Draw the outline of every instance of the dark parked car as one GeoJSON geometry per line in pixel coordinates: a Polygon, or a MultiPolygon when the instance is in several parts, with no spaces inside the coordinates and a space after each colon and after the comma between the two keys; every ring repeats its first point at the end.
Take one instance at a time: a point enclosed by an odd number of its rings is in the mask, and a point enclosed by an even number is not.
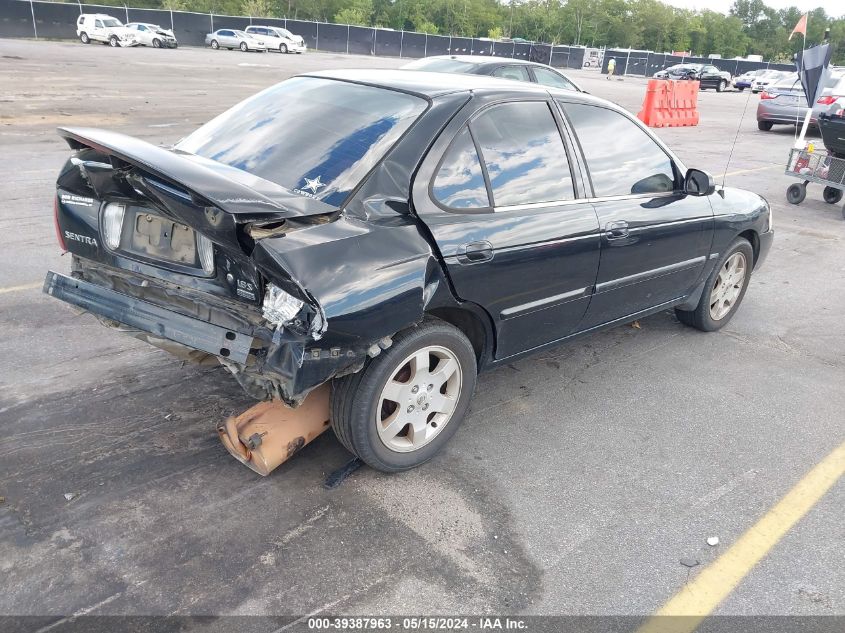
{"type": "Polygon", "coordinates": [[[430,72],[447,72],[485,75],[513,80],[537,83],[549,87],[584,92],[577,84],[565,75],[547,65],[533,62],[485,56],[460,55],[444,55],[427,57],[416,60],[402,67],[406,70],[418,70],[430,72]]]}
{"type": "Polygon", "coordinates": [[[659,79],[684,80],[698,80],[700,83],[699,90],[704,90],[709,88],[713,88],[720,92],[724,91],[731,83],[731,79],[730,74],[725,71],[721,71],[713,65],[697,64],[692,63],[690,64],[680,64],[655,73],[653,77],[659,79]]]}
{"type": "Polygon", "coordinates": [[[59,241],[72,254],[70,275],[48,272],[44,291],[188,359],[217,359],[258,399],[279,398],[294,406],[317,386],[332,380],[331,422],[341,442],[373,467],[387,471],[407,469],[430,459],[456,431],[472,399],[477,373],[584,334],[673,308],[681,322],[706,331],[718,330],[732,318],[773,240],[770,206],[757,194],[730,188],[716,192],[712,177],[683,163],[638,120],[614,104],[586,95],[524,83],[442,73],[350,70],[309,74],[284,81],[231,108],[169,149],[97,128],[59,130],[74,151],[58,177],[55,210],[59,241]]]}

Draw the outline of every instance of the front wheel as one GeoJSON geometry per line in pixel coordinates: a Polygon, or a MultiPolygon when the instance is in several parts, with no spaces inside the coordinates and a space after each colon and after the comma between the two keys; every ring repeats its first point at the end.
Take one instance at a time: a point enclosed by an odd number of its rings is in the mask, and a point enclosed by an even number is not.
{"type": "Polygon", "coordinates": [[[248,46],[246,42],[242,42],[240,45],[240,50],[243,52],[247,52],[248,50],[248,46]]]}
{"type": "Polygon", "coordinates": [[[288,49],[286,45],[286,44],[283,43],[279,45],[279,52],[283,54],[287,54],[288,53],[288,49]]]}
{"type": "Polygon", "coordinates": [[[161,42],[158,38],[154,38],[152,42],[152,46],[155,48],[161,48],[161,42]]]}
{"type": "Polygon", "coordinates": [[[727,85],[727,81],[723,80],[721,81],[720,81],[717,87],[717,92],[722,92],[726,89],[727,85]]]}
{"type": "Polygon", "coordinates": [[[786,197],[788,202],[795,205],[800,204],[806,198],[806,186],[803,184],[796,183],[789,186],[786,193],[786,197]]]}
{"type": "Polygon", "coordinates": [[[744,296],[748,286],[753,266],[753,250],[749,242],[743,238],[737,238],[723,255],[709,277],[699,302],[695,309],[691,311],[676,309],[676,317],[683,323],[703,331],[715,331],[725,326],[734,315],[744,296]]]}
{"type": "Polygon", "coordinates": [[[112,47],[119,47],[119,41],[117,37],[118,36],[112,35],[109,39],[109,45],[112,47]]]}
{"type": "Polygon", "coordinates": [[[91,40],[90,39],[87,33],[83,32],[80,35],[80,39],[83,44],[89,44],[91,40]]]}
{"type": "Polygon", "coordinates": [[[432,458],[454,435],[466,414],[476,384],[477,364],[474,349],[465,335],[455,327],[437,319],[430,319],[397,334],[391,347],[366,363],[360,372],[333,381],[331,415],[334,432],[344,446],[373,468],[386,472],[398,472],[418,466],[432,458]]]}
{"type": "Polygon", "coordinates": [[[746,87],[739,87],[736,89],[740,92],[743,92],[745,88],[746,87]]]}
{"type": "Polygon", "coordinates": [[[827,203],[832,204],[836,204],[842,200],[843,196],[843,191],[834,187],[826,186],[823,191],[823,200],[827,203]]]}

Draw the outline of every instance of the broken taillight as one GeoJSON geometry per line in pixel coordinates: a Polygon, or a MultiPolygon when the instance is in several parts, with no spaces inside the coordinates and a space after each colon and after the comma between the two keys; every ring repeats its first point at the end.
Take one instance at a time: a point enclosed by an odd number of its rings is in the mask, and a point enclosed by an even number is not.
{"type": "Polygon", "coordinates": [[[770,93],[766,91],[762,91],[760,96],[761,100],[766,100],[773,99],[777,98],[778,95],[770,93]]]}
{"type": "Polygon", "coordinates": [[[62,233],[59,223],[59,199],[57,194],[54,198],[54,225],[58,242],[63,252],[67,252],[67,249],[62,233]]]}
{"type": "Polygon", "coordinates": [[[824,105],[830,105],[836,102],[839,97],[832,95],[826,95],[821,97],[817,99],[817,104],[824,105]]]}

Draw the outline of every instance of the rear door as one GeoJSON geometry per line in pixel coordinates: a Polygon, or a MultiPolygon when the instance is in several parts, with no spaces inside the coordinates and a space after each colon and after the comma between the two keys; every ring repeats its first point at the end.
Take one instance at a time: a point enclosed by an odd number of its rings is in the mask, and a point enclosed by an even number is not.
{"type": "Polygon", "coordinates": [[[632,118],[616,110],[598,105],[571,102],[560,97],[559,102],[572,126],[582,150],[593,192],[592,198],[601,228],[601,259],[593,298],[583,322],[578,329],[583,330],[659,306],[688,295],[699,281],[710,253],[714,225],[713,212],[708,198],[688,196],[682,192],[682,175],[669,154],[632,118]]]}
{"type": "Polygon", "coordinates": [[[475,97],[442,133],[423,163],[413,186],[414,209],[430,230],[445,261],[449,278],[458,297],[482,306],[493,318],[497,337],[496,358],[502,358],[554,341],[571,333],[587,309],[597,269],[599,253],[598,218],[586,199],[578,163],[569,159],[574,151],[566,136],[561,136],[561,120],[552,103],[544,99],[491,102],[475,97]]]}

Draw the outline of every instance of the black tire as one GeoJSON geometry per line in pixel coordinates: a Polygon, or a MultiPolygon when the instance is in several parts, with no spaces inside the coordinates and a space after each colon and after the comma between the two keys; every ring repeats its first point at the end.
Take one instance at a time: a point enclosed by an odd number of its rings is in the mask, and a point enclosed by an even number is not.
{"type": "Polygon", "coordinates": [[[806,198],[806,187],[804,184],[796,183],[789,186],[786,192],[786,197],[788,202],[795,205],[800,204],[806,198]]]}
{"type": "Polygon", "coordinates": [[[747,290],[750,280],[754,261],[752,245],[745,239],[738,237],[722,255],[705,283],[704,290],[698,304],[695,309],[690,311],[675,309],[676,316],[681,323],[706,332],[715,331],[725,326],[737,311],[747,290]],[[745,258],[746,266],[746,273],[740,293],[727,314],[718,320],[713,319],[711,312],[711,295],[720,271],[730,257],[741,251],[745,258]]]}
{"type": "Polygon", "coordinates": [[[758,130],[763,131],[769,131],[773,128],[773,123],[769,121],[762,121],[758,120],[757,124],[758,126],[758,130]]]}
{"type": "Polygon", "coordinates": [[[158,38],[154,38],[152,42],[152,46],[155,48],[161,48],[161,42],[158,38]]]}
{"type": "Polygon", "coordinates": [[[279,46],[279,52],[283,54],[287,54],[288,53],[288,49],[286,45],[287,44],[281,43],[279,46]]]}
{"type": "Polygon", "coordinates": [[[219,44],[217,40],[212,40],[210,44],[211,48],[214,50],[218,50],[219,48],[219,44]]]}
{"type": "Polygon", "coordinates": [[[83,44],[90,44],[91,41],[87,33],[83,32],[80,35],[80,39],[83,44]]]}
{"type": "Polygon", "coordinates": [[[432,317],[395,335],[392,346],[373,359],[369,359],[360,372],[334,380],[332,386],[331,409],[332,427],[337,438],[347,449],[373,468],[385,472],[399,472],[419,466],[430,459],[445,445],[458,429],[468,409],[476,385],[477,361],[473,347],[462,331],[447,323],[432,317]],[[447,349],[458,359],[462,374],[462,385],[455,409],[440,431],[426,444],[415,450],[400,452],[390,448],[380,439],[376,425],[376,412],[384,386],[401,368],[401,362],[416,351],[430,345],[436,345],[447,349]]]}
{"type": "Polygon", "coordinates": [[[745,89],[745,87],[739,87],[736,89],[740,92],[743,92],[745,89]]]}
{"type": "Polygon", "coordinates": [[[119,47],[120,45],[117,36],[113,35],[109,38],[108,44],[109,42],[109,46],[114,47],[119,47]]]}
{"type": "Polygon", "coordinates": [[[823,198],[826,203],[833,204],[837,204],[842,200],[843,196],[843,191],[834,187],[826,186],[823,191],[823,198]]]}
{"type": "Polygon", "coordinates": [[[720,81],[716,88],[717,92],[721,93],[722,92],[726,89],[727,83],[725,80],[721,80],[723,81],[720,81]]]}
{"type": "Polygon", "coordinates": [[[242,52],[248,52],[248,46],[246,42],[242,42],[239,47],[242,52]]]}

